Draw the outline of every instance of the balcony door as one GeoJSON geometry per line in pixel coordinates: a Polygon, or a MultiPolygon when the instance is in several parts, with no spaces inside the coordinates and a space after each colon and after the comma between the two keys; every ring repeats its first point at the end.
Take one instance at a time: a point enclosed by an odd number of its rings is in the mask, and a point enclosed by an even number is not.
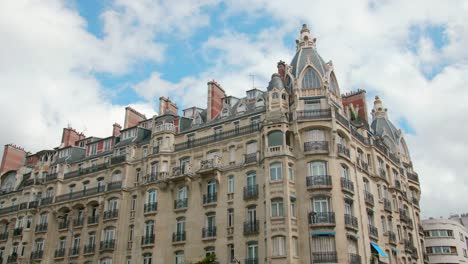
{"type": "Polygon", "coordinates": [[[184,186],[178,189],[177,197],[179,201],[185,201],[183,200],[187,199],[187,188],[188,187],[184,186]]]}
{"type": "Polygon", "coordinates": [[[217,191],[216,182],[214,180],[207,182],[207,194],[210,195],[215,195],[217,191]]]}
{"type": "Polygon", "coordinates": [[[255,186],[257,184],[256,177],[256,173],[249,173],[247,176],[247,186],[250,187],[255,186]]]}
{"type": "Polygon", "coordinates": [[[313,211],[317,213],[325,213],[329,212],[329,202],[328,198],[324,197],[313,198],[313,211]]]}
{"type": "Polygon", "coordinates": [[[250,223],[255,222],[257,220],[256,215],[256,207],[249,207],[247,211],[247,221],[250,223]]]}
{"type": "Polygon", "coordinates": [[[322,176],[327,174],[326,170],[326,166],[325,162],[319,161],[315,161],[317,162],[310,162],[309,165],[309,176],[322,176]]]}

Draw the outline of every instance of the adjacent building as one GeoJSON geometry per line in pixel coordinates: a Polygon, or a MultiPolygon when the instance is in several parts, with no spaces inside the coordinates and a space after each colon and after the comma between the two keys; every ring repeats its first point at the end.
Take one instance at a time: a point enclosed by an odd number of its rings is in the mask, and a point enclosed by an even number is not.
{"type": "Polygon", "coordinates": [[[420,187],[403,134],[390,120],[381,98],[375,97],[370,120],[365,97],[366,92],[362,90],[342,95],[332,63],[324,61],[317,52],[316,41],[305,24],[296,42],[297,50],[290,64],[280,61],[265,90],[250,89],[242,99],[228,95],[217,81],[208,82],[207,108],[190,107],[181,111],[169,98],[161,97],[159,101],[159,115],[148,118],[134,109],[126,108],[124,127],[115,124],[108,138],[87,137],[71,128],[65,128],[59,147],[26,155],[20,167],[9,169],[1,175],[0,216],[0,255],[4,263],[158,263],[195,263],[213,252],[220,263],[274,263],[423,263],[423,236],[419,214],[420,187]]]}
{"type": "Polygon", "coordinates": [[[454,216],[449,219],[430,219],[422,221],[424,230],[426,251],[429,259],[429,263],[439,264],[442,263],[468,263],[468,255],[467,251],[468,247],[468,231],[459,217],[454,216]]]}

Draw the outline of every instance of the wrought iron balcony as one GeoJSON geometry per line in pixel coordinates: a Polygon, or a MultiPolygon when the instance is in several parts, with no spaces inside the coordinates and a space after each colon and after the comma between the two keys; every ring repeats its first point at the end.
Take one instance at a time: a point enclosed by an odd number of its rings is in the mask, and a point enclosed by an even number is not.
{"type": "Polygon", "coordinates": [[[392,212],[392,208],[390,200],[389,200],[386,198],[383,199],[384,206],[384,210],[385,210],[390,213],[392,212]]]}
{"type": "Polygon", "coordinates": [[[310,212],[309,215],[309,224],[314,225],[324,225],[322,224],[328,225],[332,224],[333,226],[335,223],[335,213],[333,212],[310,212]]]}
{"type": "Polygon", "coordinates": [[[331,110],[329,109],[318,109],[316,110],[311,110],[297,111],[297,120],[307,120],[322,119],[331,118],[331,110]]]}
{"type": "Polygon", "coordinates": [[[7,207],[3,208],[0,208],[0,215],[7,214],[13,212],[15,212],[19,210],[19,206],[18,205],[14,205],[12,206],[7,207]]]}
{"type": "Polygon", "coordinates": [[[332,186],[332,177],[329,175],[315,175],[313,176],[307,176],[306,179],[306,184],[308,188],[331,188],[332,186]]]}
{"type": "Polygon", "coordinates": [[[374,205],[374,198],[373,194],[369,193],[371,192],[365,191],[364,190],[364,195],[365,201],[366,203],[372,206],[374,205]]]}
{"type": "Polygon", "coordinates": [[[97,224],[99,220],[99,215],[95,214],[97,215],[94,215],[88,216],[88,225],[95,224],[97,224]]]}
{"type": "Polygon", "coordinates": [[[70,221],[68,220],[63,220],[59,222],[58,227],[59,230],[64,229],[68,229],[70,221]]]}
{"type": "Polygon", "coordinates": [[[115,210],[109,210],[104,212],[104,214],[103,219],[107,219],[116,218],[118,217],[118,211],[120,210],[116,209],[113,209],[115,210]]]}
{"type": "Polygon", "coordinates": [[[64,179],[69,179],[96,172],[104,170],[108,168],[108,163],[104,163],[95,165],[85,168],[81,168],[75,171],[68,172],[64,174],[64,179]]]}
{"type": "Polygon", "coordinates": [[[40,202],[37,201],[32,201],[28,203],[28,209],[38,208],[36,207],[38,207],[38,203],[40,202]]]}
{"type": "Polygon", "coordinates": [[[349,214],[345,214],[344,216],[345,220],[345,224],[348,228],[349,227],[356,229],[358,228],[358,219],[354,216],[349,214]]]}
{"type": "Polygon", "coordinates": [[[362,143],[365,145],[369,145],[370,143],[369,139],[360,134],[357,130],[353,129],[351,129],[351,134],[362,143]]]}
{"type": "Polygon", "coordinates": [[[255,199],[258,197],[258,184],[254,184],[256,185],[251,185],[244,187],[244,191],[243,194],[244,200],[255,199]]]}
{"type": "Polygon", "coordinates": [[[250,163],[254,163],[257,162],[257,153],[248,153],[250,154],[245,154],[244,159],[244,163],[246,164],[250,163]]]}
{"type": "Polygon", "coordinates": [[[122,188],[122,181],[114,181],[116,182],[112,182],[108,184],[107,185],[107,191],[116,190],[118,190],[122,188]]]}
{"type": "Polygon", "coordinates": [[[77,246],[70,248],[69,251],[69,256],[75,256],[79,255],[80,251],[80,248],[77,246]]]}
{"type": "Polygon", "coordinates": [[[217,193],[211,193],[203,195],[203,204],[205,204],[216,203],[217,201],[217,193]]]}
{"type": "Polygon", "coordinates": [[[83,226],[84,221],[84,217],[82,217],[75,219],[73,222],[73,226],[75,227],[79,226],[83,226]]]}
{"type": "Polygon", "coordinates": [[[259,224],[259,220],[254,220],[256,221],[245,221],[244,224],[244,235],[248,235],[257,234],[259,233],[260,226],[259,224]]]}
{"type": "Polygon", "coordinates": [[[371,237],[378,238],[378,228],[374,226],[369,224],[368,226],[369,232],[369,234],[371,237]]]}
{"type": "Polygon", "coordinates": [[[56,249],[54,253],[54,257],[57,258],[63,258],[65,255],[65,248],[58,248],[60,249],[56,249]]]}
{"type": "Polygon", "coordinates": [[[37,225],[36,224],[35,231],[36,233],[41,232],[47,232],[48,224],[49,223],[41,223],[37,225]]]}
{"type": "Polygon", "coordinates": [[[72,192],[66,194],[55,196],[55,203],[62,202],[77,199],[78,199],[89,196],[104,192],[105,190],[105,186],[98,186],[96,187],[88,188],[80,191],[72,192]]]}
{"type": "Polygon", "coordinates": [[[366,171],[369,171],[369,166],[367,162],[366,162],[362,159],[358,158],[357,161],[357,163],[358,167],[359,167],[366,171]]]}
{"type": "Polygon", "coordinates": [[[379,174],[381,178],[386,179],[386,172],[384,168],[379,168],[379,174]]]}
{"type": "Polygon", "coordinates": [[[188,204],[188,199],[186,198],[182,199],[180,199],[174,200],[174,209],[178,209],[187,208],[188,204]]]}
{"type": "Polygon", "coordinates": [[[407,178],[412,181],[420,183],[419,182],[418,175],[416,173],[408,172],[407,173],[407,178]]]}
{"type": "Polygon", "coordinates": [[[22,234],[23,229],[22,227],[18,227],[14,229],[13,232],[13,236],[21,236],[22,234]]]}
{"type": "Polygon", "coordinates": [[[52,181],[57,179],[58,173],[48,173],[46,176],[45,181],[46,179],[46,182],[52,181]]]}
{"type": "Polygon", "coordinates": [[[111,239],[109,240],[105,240],[100,242],[100,251],[107,250],[113,250],[115,246],[115,239],[111,239]]]}
{"type": "Polygon", "coordinates": [[[394,244],[396,244],[396,236],[394,232],[392,231],[387,231],[387,234],[389,239],[389,243],[394,244]]]}
{"type": "Polygon", "coordinates": [[[354,193],[354,185],[352,181],[345,178],[341,178],[341,186],[343,190],[348,191],[354,193]]]}
{"type": "Polygon", "coordinates": [[[349,256],[349,263],[352,264],[361,264],[361,256],[357,254],[354,254],[350,253],[349,256]]]}
{"type": "Polygon", "coordinates": [[[42,250],[35,250],[37,251],[33,251],[32,250],[31,255],[30,259],[32,260],[35,260],[42,259],[44,251],[42,250]]]}
{"type": "MultiPolygon", "coordinates": [[[[18,254],[17,253],[13,253],[7,257],[7,262],[5,263],[10,264],[17,263],[18,258],[18,254]]],[[[2,260],[0,256],[0,264],[2,263],[2,260]]]]}
{"type": "Polygon", "coordinates": [[[44,197],[46,198],[42,198],[40,201],[40,205],[43,206],[48,205],[53,203],[53,201],[54,197],[44,197]]]}
{"type": "Polygon", "coordinates": [[[88,244],[84,246],[84,254],[90,254],[95,252],[96,245],[93,242],[92,244],[88,244]]]}
{"type": "Polygon", "coordinates": [[[148,234],[144,236],[143,235],[141,241],[141,245],[147,245],[154,244],[155,240],[155,234],[148,234]]]}
{"type": "Polygon", "coordinates": [[[146,178],[146,183],[150,183],[158,181],[158,172],[152,172],[154,173],[150,173],[146,178]]]}
{"type": "Polygon", "coordinates": [[[328,141],[311,141],[307,142],[304,142],[304,152],[311,153],[328,153],[329,151],[329,145],[328,141]]]}
{"type": "Polygon", "coordinates": [[[205,238],[209,238],[216,237],[216,226],[212,226],[210,227],[206,227],[202,228],[202,237],[205,238]]]}
{"type": "Polygon", "coordinates": [[[0,234],[0,241],[3,241],[8,239],[8,231],[6,231],[0,234]]]}
{"type": "Polygon", "coordinates": [[[345,145],[339,144],[337,144],[337,146],[338,154],[344,156],[348,158],[350,158],[350,152],[349,147],[348,149],[345,145]]]}
{"type": "Polygon", "coordinates": [[[313,263],[338,263],[337,251],[331,251],[329,252],[312,252],[312,255],[313,263]]]}
{"type": "Polygon", "coordinates": [[[181,242],[186,240],[186,232],[184,231],[180,232],[174,232],[173,234],[172,241],[175,242],[181,242]]]}
{"type": "Polygon", "coordinates": [[[121,163],[125,161],[126,160],[126,156],[125,154],[123,155],[111,157],[110,164],[113,165],[121,163]]]}
{"type": "Polygon", "coordinates": [[[259,259],[257,258],[246,258],[245,261],[246,264],[259,264],[259,259]]]}
{"type": "Polygon", "coordinates": [[[144,204],[144,213],[155,212],[157,211],[157,202],[151,202],[153,203],[148,203],[144,204]]]}

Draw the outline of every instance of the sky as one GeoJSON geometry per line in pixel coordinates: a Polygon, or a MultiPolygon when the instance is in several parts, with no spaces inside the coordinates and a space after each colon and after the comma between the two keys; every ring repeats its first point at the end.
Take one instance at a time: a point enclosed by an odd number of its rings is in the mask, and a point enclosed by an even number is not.
{"type": "Polygon", "coordinates": [[[468,1],[413,0],[299,1],[234,0],[230,1],[206,0],[183,0],[173,1],[139,0],[64,1],[60,0],[9,0],[0,2],[0,145],[15,143],[32,152],[55,147],[59,144],[62,128],[69,125],[86,134],[101,137],[110,136],[113,122],[123,123],[124,108],[129,105],[150,117],[157,113],[159,96],[169,96],[182,108],[193,106],[206,107],[207,81],[217,80],[230,95],[241,96],[252,87],[265,89],[278,61],[290,62],[295,52],[295,42],[302,24],[306,23],[317,40],[317,49],[325,61],[332,60],[341,91],[345,93],[359,88],[367,91],[368,108],[372,107],[374,96],[379,95],[388,109],[390,119],[404,131],[415,169],[419,173],[422,192],[422,217],[446,217],[452,213],[468,212],[468,176],[464,167],[468,162],[468,54],[468,1]]]}

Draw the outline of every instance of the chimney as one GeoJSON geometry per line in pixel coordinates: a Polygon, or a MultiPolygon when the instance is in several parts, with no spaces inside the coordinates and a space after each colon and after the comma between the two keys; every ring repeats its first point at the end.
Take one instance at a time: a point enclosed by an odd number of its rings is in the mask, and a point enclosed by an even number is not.
{"type": "Polygon", "coordinates": [[[22,148],[12,144],[8,144],[4,146],[4,151],[2,159],[0,166],[0,175],[6,171],[15,170],[19,169],[23,164],[28,153],[22,148]]]}
{"type": "Polygon", "coordinates": [[[61,143],[62,143],[60,147],[66,147],[75,145],[75,142],[80,140],[85,139],[85,135],[82,133],[77,132],[76,130],[70,127],[66,127],[68,128],[64,128],[63,131],[61,143]]]}
{"type": "Polygon", "coordinates": [[[140,122],[146,120],[146,116],[140,113],[134,109],[130,107],[126,107],[125,110],[125,114],[124,129],[138,125],[140,122]]]}
{"type": "Polygon", "coordinates": [[[360,119],[365,121],[368,122],[368,110],[365,96],[366,92],[365,90],[359,89],[356,91],[352,92],[342,95],[342,101],[344,109],[348,109],[348,106],[352,105],[353,109],[358,112],[357,113],[360,119]]]}
{"type": "Polygon", "coordinates": [[[120,131],[122,128],[120,124],[116,123],[114,123],[113,125],[113,129],[112,136],[114,137],[118,137],[116,136],[120,135],[120,131]]]}
{"type": "Polygon", "coordinates": [[[208,82],[208,94],[207,115],[207,121],[211,120],[218,115],[218,114],[222,109],[223,104],[222,103],[222,99],[227,96],[222,88],[219,83],[218,84],[215,80],[211,80],[213,81],[208,82]]]}
{"type": "Polygon", "coordinates": [[[178,115],[178,106],[167,97],[160,97],[159,100],[159,115],[163,115],[169,111],[171,111],[174,115],[178,115]]]}
{"type": "Polygon", "coordinates": [[[280,60],[277,64],[277,67],[278,73],[283,81],[285,80],[285,77],[286,65],[284,61],[280,60]]]}

